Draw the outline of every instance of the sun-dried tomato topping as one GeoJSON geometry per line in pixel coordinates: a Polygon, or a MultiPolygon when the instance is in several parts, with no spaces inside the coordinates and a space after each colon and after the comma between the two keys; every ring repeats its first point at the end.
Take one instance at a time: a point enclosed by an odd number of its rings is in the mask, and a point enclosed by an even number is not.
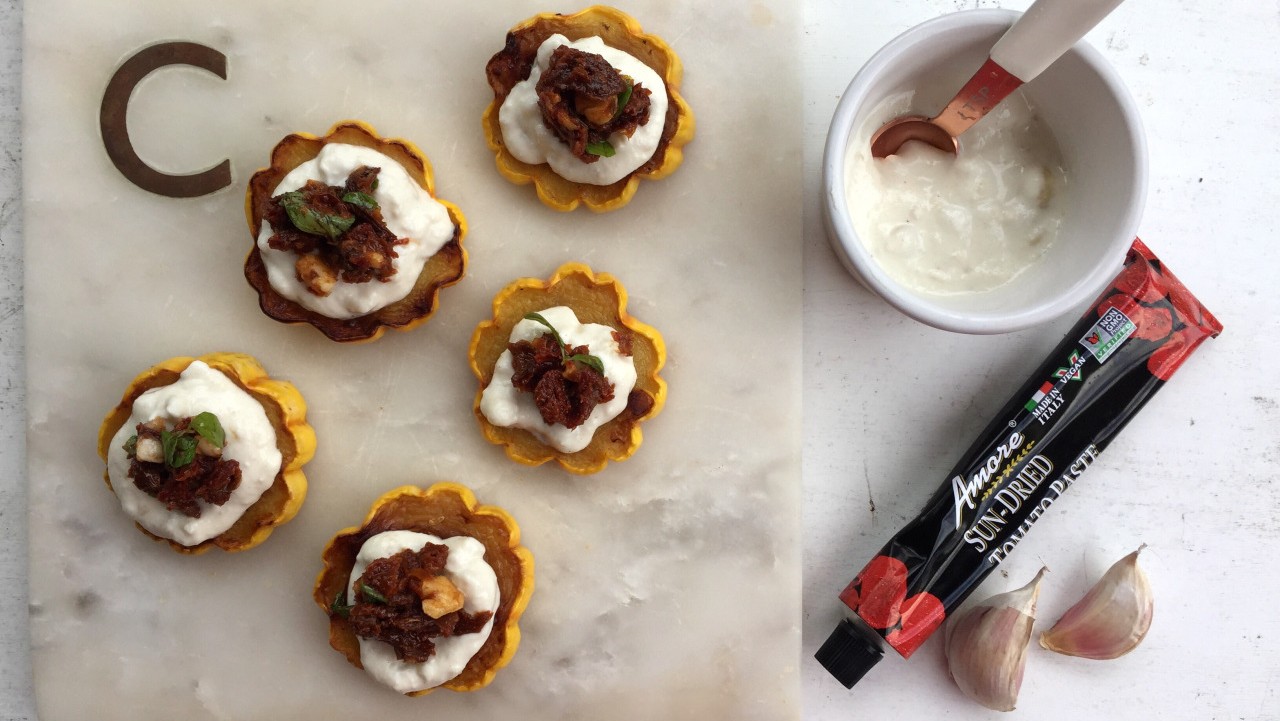
{"type": "Polygon", "coordinates": [[[548,66],[541,75],[536,86],[539,107],[546,126],[583,162],[592,163],[599,159],[598,155],[588,152],[587,144],[604,142],[616,132],[630,137],[638,127],[649,122],[650,91],[638,83],[634,84],[624,106],[618,107],[627,88],[628,81],[600,55],[581,51],[567,46],[559,46],[553,52],[548,66]]]}
{"type": "MultiPolygon", "coordinates": [[[[165,505],[167,510],[176,511],[192,518],[200,518],[202,511],[199,500],[217,506],[224,505],[241,482],[241,470],[238,461],[197,453],[192,461],[178,468],[169,467],[164,461],[154,462],[141,460],[132,454],[127,476],[133,480],[135,486],[165,505]]],[[[135,431],[140,443],[144,439],[159,444],[161,439],[161,429],[153,425],[137,424],[135,431]]],[[[191,418],[182,418],[175,426],[175,432],[187,428],[191,418]]]]}
{"type": "Polygon", "coordinates": [[[627,410],[636,418],[642,418],[648,415],[655,404],[655,400],[653,396],[642,390],[637,389],[632,391],[628,396],[627,410]]]}
{"type": "Polygon", "coordinates": [[[541,376],[550,371],[563,368],[563,353],[552,334],[547,333],[530,341],[521,341],[509,344],[508,349],[512,352],[513,368],[512,383],[518,390],[532,392],[541,376]]]}
{"type": "Polygon", "coordinates": [[[394,247],[408,241],[396,237],[385,225],[380,208],[357,202],[348,202],[343,198],[352,192],[372,197],[380,171],[379,167],[361,166],[350,173],[343,187],[329,185],[310,179],[300,190],[304,206],[313,214],[350,223],[350,228],[336,237],[308,232],[295,226],[281,200],[285,194],[273,197],[268,205],[264,220],[270,224],[275,233],[267,240],[270,248],[316,257],[299,262],[298,279],[315,295],[326,296],[336,279],[349,283],[362,283],[375,280],[387,282],[397,272],[392,262],[398,255],[394,247]]]}
{"type": "Polygon", "coordinates": [[[441,575],[447,562],[448,547],[442,544],[426,543],[420,551],[406,549],[389,557],[373,560],[353,585],[350,598],[356,599],[349,612],[349,619],[357,636],[382,641],[392,646],[398,659],[410,663],[423,663],[435,655],[435,638],[457,636],[479,632],[493,615],[488,611],[472,614],[461,610],[433,619],[423,611],[421,598],[416,590],[421,580],[441,575]],[[367,585],[385,600],[376,599],[362,590],[367,585]]]}
{"type": "Polygon", "coordinates": [[[550,425],[559,424],[571,429],[583,424],[597,405],[612,400],[614,387],[603,374],[584,364],[564,358],[568,356],[590,354],[587,346],[570,347],[566,343],[563,354],[553,334],[547,333],[530,341],[518,341],[507,346],[512,355],[513,369],[512,383],[519,391],[531,393],[543,420],[550,425]]]}
{"type": "Polygon", "coordinates": [[[618,353],[628,357],[633,355],[633,335],[628,331],[613,330],[611,335],[617,345],[618,353]]]}

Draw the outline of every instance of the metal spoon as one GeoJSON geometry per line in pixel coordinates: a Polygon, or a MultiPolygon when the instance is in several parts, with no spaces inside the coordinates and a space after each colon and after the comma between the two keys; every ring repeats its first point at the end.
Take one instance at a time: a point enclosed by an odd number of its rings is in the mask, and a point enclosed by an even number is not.
{"type": "Polygon", "coordinates": [[[985,63],[938,115],[932,118],[905,116],[889,121],[876,132],[871,141],[872,157],[882,158],[895,154],[905,142],[917,140],[949,153],[959,153],[958,137],[1021,85],[1033,80],[1124,0],[1037,0],[994,45],[985,63]]]}

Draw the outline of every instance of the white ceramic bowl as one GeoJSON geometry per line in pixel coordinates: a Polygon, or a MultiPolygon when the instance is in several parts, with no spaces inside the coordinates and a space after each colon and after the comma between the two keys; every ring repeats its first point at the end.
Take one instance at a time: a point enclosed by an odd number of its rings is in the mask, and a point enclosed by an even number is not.
{"type": "Polygon", "coordinates": [[[1093,298],[1120,269],[1125,252],[1134,239],[1146,197],[1148,162],[1146,143],[1137,107],[1115,71],[1097,51],[1081,41],[1022,90],[1059,142],[1068,180],[1067,213],[1057,240],[1038,262],[1005,285],[986,292],[958,295],[932,295],[907,288],[886,274],[860,241],[846,205],[846,152],[850,139],[876,105],[891,94],[916,89],[915,107],[940,109],[981,65],[993,45],[1020,14],[1006,10],[974,10],[942,16],[912,28],[883,46],[857,73],[838,104],[828,134],[823,164],[823,211],[831,244],[847,269],[867,287],[908,316],[930,325],[955,332],[986,334],[1009,332],[1046,322],[1093,298]]]}

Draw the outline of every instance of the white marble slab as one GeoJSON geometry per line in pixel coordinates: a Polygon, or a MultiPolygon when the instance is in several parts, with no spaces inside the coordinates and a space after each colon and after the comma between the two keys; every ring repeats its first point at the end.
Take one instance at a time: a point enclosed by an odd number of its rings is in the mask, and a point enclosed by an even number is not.
{"type": "Polygon", "coordinates": [[[38,708],[44,721],[74,719],[511,718],[799,718],[800,155],[797,10],[784,0],[707,4],[635,2],[623,6],[675,46],[686,64],[684,89],[700,123],[682,169],[662,182],[644,184],[631,205],[618,212],[557,214],[497,175],[478,123],[489,96],[482,67],[516,21],[548,8],[532,2],[206,3],[184,0],[99,3],[35,0],[27,4],[24,102],[32,647],[38,708]],[[419,143],[434,163],[440,195],[459,204],[471,223],[469,276],[443,294],[441,310],[426,327],[363,346],[338,347],[308,327],[285,327],[262,316],[240,270],[251,241],[241,212],[243,184],[283,133],[319,131],[348,116],[419,143]],[[325,617],[309,600],[320,549],[334,532],[361,519],[372,499],[395,485],[457,479],[515,515],[537,560],[537,585],[516,659],[483,692],[404,699],[377,686],[327,647],[325,617]],[[308,498],[298,518],[248,554],[181,557],[134,531],[103,484],[94,444],[98,422],[136,372],[165,357],[217,350],[247,351],[304,392],[319,439],[308,498]],[[466,343],[497,290],[518,276],[547,275],[569,259],[615,273],[629,289],[633,314],[663,331],[669,347],[670,400],[634,458],[587,479],[515,465],[481,438],[470,410],[475,383],[466,365],[466,343]],[[173,38],[206,43],[229,56],[227,81],[188,67],[155,72],[137,90],[129,118],[139,153],[157,167],[183,173],[231,158],[235,185],[205,198],[172,201],[128,185],[108,161],[97,134],[97,107],[107,80],[122,60],[144,45],[173,38]]]}

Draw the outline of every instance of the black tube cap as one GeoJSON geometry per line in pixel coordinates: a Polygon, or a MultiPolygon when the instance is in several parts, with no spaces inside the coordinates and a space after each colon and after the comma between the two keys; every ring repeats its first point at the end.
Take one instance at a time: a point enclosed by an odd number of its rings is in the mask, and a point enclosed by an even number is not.
{"type": "Polygon", "coordinates": [[[850,621],[846,619],[839,624],[815,655],[817,661],[847,688],[851,688],[883,658],[883,652],[878,643],[868,638],[850,621]]]}

